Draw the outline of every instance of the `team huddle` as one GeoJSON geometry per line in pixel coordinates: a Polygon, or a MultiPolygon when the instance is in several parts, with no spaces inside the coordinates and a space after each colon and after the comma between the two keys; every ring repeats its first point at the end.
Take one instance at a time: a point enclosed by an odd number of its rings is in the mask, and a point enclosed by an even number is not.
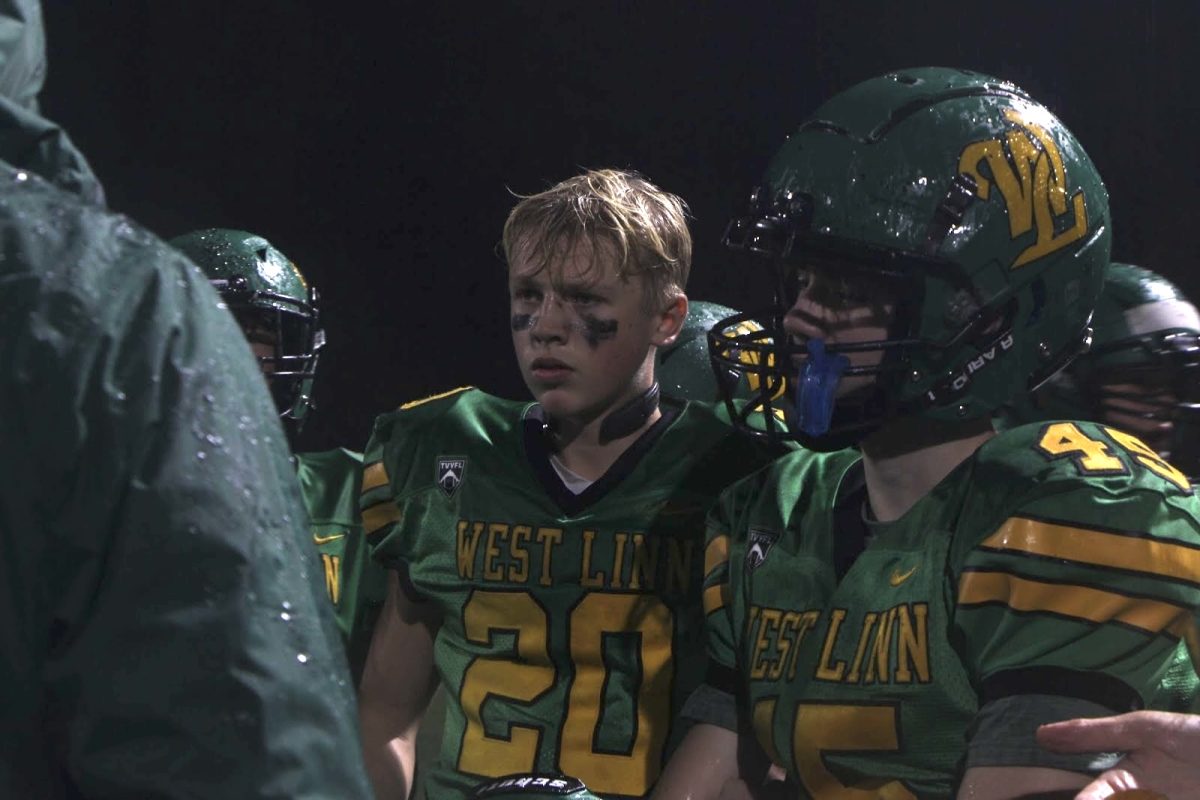
{"type": "MultiPolygon", "coordinates": [[[[775,286],[760,308],[742,312],[686,298],[692,251],[685,203],[632,170],[591,170],[517,201],[503,229],[513,348],[531,400],[510,400],[465,387],[406,403],[380,416],[357,449],[293,455],[312,542],[306,557],[332,603],[353,681],[365,772],[377,798],[929,798],[1106,797],[1134,787],[1174,798],[1200,796],[1192,757],[1146,753],[1126,742],[1071,744],[1079,720],[1114,717],[1178,725],[1172,744],[1181,740],[1200,703],[1200,507],[1190,482],[1200,469],[1200,314],[1166,279],[1110,259],[1112,225],[1104,183],[1080,143],[1046,108],[1011,84],[969,71],[930,68],[899,71],[858,84],[827,101],[786,141],[724,237],[731,252],[775,286]]],[[[293,263],[262,237],[210,228],[170,242],[202,270],[255,353],[290,441],[308,414],[322,346],[318,294],[293,263]]]]}
{"type": "Polygon", "coordinates": [[[362,530],[390,584],[359,686],[366,763],[378,796],[405,797],[419,777],[429,798],[470,797],[484,779],[502,779],[507,791],[545,791],[536,774],[603,797],[1015,797],[1076,790],[1118,760],[1114,754],[1054,752],[1036,741],[1039,725],[1144,709],[1189,710],[1196,700],[1195,611],[1200,604],[1200,511],[1190,485],[1199,316],[1168,282],[1140,268],[1111,264],[1107,192],[1082,147],[1049,112],[1011,85],[965,71],[922,69],[881,76],[834,97],[787,141],[725,239],[754,268],[774,272],[774,308],[715,318],[706,304],[693,311],[692,337],[684,336],[690,245],[683,203],[632,172],[593,170],[519,202],[504,228],[514,349],[534,402],[502,400],[468,387],[407,404],[378,419],[363,461],[362,530]],[[416,771],[415,733],[436,687],[448,697],[438,752],[416,771]],[[711,361],[674,357],[681,338],[706,345],[711,361]]]}

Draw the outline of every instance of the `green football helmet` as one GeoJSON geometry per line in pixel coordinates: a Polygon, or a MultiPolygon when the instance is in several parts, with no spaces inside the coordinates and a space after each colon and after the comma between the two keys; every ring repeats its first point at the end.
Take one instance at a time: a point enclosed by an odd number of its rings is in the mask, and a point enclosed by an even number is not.
{"type": "MultiPolygon", "coordinates": [[[[700,402],[714,402],[722,399],[723,395],[717,383],[729,383],[729,391],[737,400],[748,400],[754,393],[751,382],[757,387],[757,377],[752,374],[741,374],[722,369],[716,373],[709,354],[708,333],[716,323],[737,313],[734,309],[716,303],[704,301],[689,301],[688,313],[677,339],[670,345],[659,349],[657,356],[656,378],[665,395],[700,402]]],[[[746,331],[758,331],[761,327],[751,321],[746,331]]]]}
{"type": "MultiPolygon", "coordinates": [[[[741,423],[758,410],[767,421],[786,420],[757,435],[794,439],[810,449],[830,450],[854,444],[895,416],[959,421],[986,417],[1016,394],[1035,389],[1089,345],[1091,316],[1109,257],[1111,237],[1107,193],[1094,166],[1074,136],[1047,110],[1014,85],[964,69],[924,68],[895,72],[861,83],[826,102],[792,135],[772,161],[745,214],[729,223],[724,243],[774,267],[777,288],[774,308],[723,319],[708,336],[716,367],[756,375],[759,391],[734,420],[741,423]],[[872,287],[889,297],[889,329],[884,339],[847,344],[789,336],[782,323],[813,274],[831,286],[872,287]],[[866,388],[838,394],[842,376],[867,375],[866,388]],[[875,353],[877,364],[853,367],[847,353],[875,353]],[[739,326],[756,318],[764,331],[739,334],[739,326]]],[[[755,435],[754,425],[738,425],[755,435]]]]}
{"type": "Polygon", "coordinates": [[[510,775],[488,781],[475,787],[471,795],[471,800],[555,800],[562,797],[568,800],[599,800],[580,780],[563,775],[534,773],[523,773],[510,775]]]}
{"type": "Polygon", "coordinates": [[[312,404],[312,389],[320,353],[325,343],[324,333],[319,326],[318,295],[294,263],[262,237],[245,231],[222,229],[203,229],[176,237],[169,242],[189,257],[202,270],[236,319],[252,345],[268,345],[273,352],[257,356],[288,434],[297,434],[312,404]]]}
{"type": "Polygon", "coordinates": [[[1200,313],[1172,283],[1154,272],[1127,264],[1114,263],[1109,267],[1093,321],[1095,332],[1093,348],[1037,391],[1033,411],[1038,419],[1079,418],[1100,421],[1132,432],[1189,476],[1200,476],[1200,313]]]}

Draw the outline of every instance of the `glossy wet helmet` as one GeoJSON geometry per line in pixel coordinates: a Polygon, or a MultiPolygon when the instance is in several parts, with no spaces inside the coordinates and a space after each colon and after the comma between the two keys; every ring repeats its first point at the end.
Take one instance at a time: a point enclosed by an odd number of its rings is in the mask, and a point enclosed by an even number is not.
{"type": "Polygon", "coordinates": [[[717,367],[757,375],[759,392],[739,416],[765,411],[763,419],[784,421],[754,435],[794,439],[810,448],[828,450],[855,444],[894,416],[960,421],[988,416],[1015,394],[1034,390],[1089,345],[1091,316],[1109,257],[1111,235],[1107,195],[1096,169],[1074,136],[1045,108],[1012,84],[973,72],[938,67],[898,71],[862,83],[828,100],[791,136],[771,162],[746,211],[727,226],[725,244],[773,267],[777,288],[774,308],[723,319],[708,336],[717,367]],[[890,296],[890,324],[883,339],[849,345],[790,337],[782,323],[802,288],[796,277],[815,273],[834,283],[877,286],[890,296]],[[838,396],[839,380],[852,374],[873,376],[863,390],[838,396]],[[875,353],[875,364],[851,367],[848,353],[875,353]],[[748,318],[762,322],[762,333],[738,333],[748,318]]]}
{"type": "Polygon", "coordinates": [[[1114,263],[1109,268],[1092,323],[1095,331],[1093,347],[1037,392],[1035,409],[1038,418],[1090,419],[1122,427],[1146,440],[1157,452],[1191,477],[1200,476],[1200,313],[1172,283],[1154,272],[1128,264],[1114,263]],[[1128,420],[1140,420],[1145,423],[1131,427],[1128,420]]]}
{"type": "Polygon", "coordinates": [[[259,360],[281,417],[290,433],[297,433],[312,405],[312,388],[320,352],[324,344],[324,332],[319,328],[318,295],[293,262],[261,236],[243,231],[224,229],[203,229],[176,237],[170,243],[183,252],[204,272],[251,342],[271,346],[271,353],[259,355],[259,360]]]}

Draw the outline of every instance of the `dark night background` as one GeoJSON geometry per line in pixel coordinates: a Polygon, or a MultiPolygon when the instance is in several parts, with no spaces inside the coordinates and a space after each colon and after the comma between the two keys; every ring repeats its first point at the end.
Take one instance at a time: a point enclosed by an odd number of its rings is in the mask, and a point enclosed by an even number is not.
{"type": "Polygon", "coordinates": [[[122,1],[44,0],[51,63],[42,110],[65,127],[93,162],[113,206],[166,238],[202,226],[240,227],[264,234],[296,261],[322,292],[329,340],[316,393],[321,409],[305,432],[305,449],[363,445],[373,415],[409,399],[468,382],[509,396],[524,396],[510,351],[503,269],[494,249],[514,191],[532,193],[587,166],[632,166],[691,203],[696,244],[690,296],[742,307],[756,303],[718,244],[721,230],[785,135],[829,94],[892,68],[926,65],[971,67],[1018,83],[1057,113],[1083,142],[1110,188],[1115,229],[1115,258],[1151,266],[1200,298],[1196,142],[1199,3],[1146,0],[1030,2],[579,2],[317,3],[292,0],[122,1]]]}

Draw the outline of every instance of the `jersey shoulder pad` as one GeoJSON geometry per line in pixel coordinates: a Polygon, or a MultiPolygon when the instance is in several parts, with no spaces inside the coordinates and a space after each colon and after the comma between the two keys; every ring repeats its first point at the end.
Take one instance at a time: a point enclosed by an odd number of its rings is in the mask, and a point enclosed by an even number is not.
{"type": "Polygon", "coordinates": [[[775,528],[774,533],[781,536],[785,530],[807,529],[808,525],[795,525],[803,516],[829,518],[843,480],[852,467],[862,459],[857,451],[849,449],[827,453],[798,449],[776,459],[767,466],[732,485],[720,497],[720,508],[735,542],[748,539],[751,529],[775,528]]]}
{"type": "Polygon", "coordinates": [[[405,405],[377,419],[365,459],[369,473],[377,462],[382,464],[396,498],[436,486],[441,469],[434,470],[431,465],[442,460],[452,469],[455,461],[461,461],[482,448],[519,446],[515,437],[519,432],[523,409],[530,404],[498,398],[474,388],[466,387],[405,405]]]}
{"type": "Polygon", "coordinates": [[[1125,485],[1164,493],[1191,494],[1191,488],[1185,477],[1134,436],[1113,427],[1086,421],[1057,420],[1024,424],[1003,431],[984,444],[976,454],[975,479],[1002,478],[1024,484],[1040,484],[1050,481],[1104,481],[1109,488],[1125,485]]]}
{"type": "Polygon", "coordinates": [[[973,469],[962,472],[968,484],[956,527],[957,548],[989,547],[1012,526],[1035,527],[1041,537],[1080,537],[1086,532],[1106,531],[1116,535],[1173,539],[1193,546],[1200,543],[1200,503],[1186,477],[1133,436],[1101,424],[1079,421],[1048,421],[1014,427],[986,442],[977,453],[973,469]]]}
{"type": "Polygon", "coordinates": [[[1178,502],[1192,496],[1193,491],[1187,477],[1134,436],[1109,426],[1087,421],[1048,421],[1023,425],[1007,430],[985,443],[977,452],[971,479],[976,489],[988,493],[993,504],[1020,504],[1023,499],[1074,491],[1097,492],[1112,497],[1140,494],[1151,496],[1157,501],[1178,502]]]}

